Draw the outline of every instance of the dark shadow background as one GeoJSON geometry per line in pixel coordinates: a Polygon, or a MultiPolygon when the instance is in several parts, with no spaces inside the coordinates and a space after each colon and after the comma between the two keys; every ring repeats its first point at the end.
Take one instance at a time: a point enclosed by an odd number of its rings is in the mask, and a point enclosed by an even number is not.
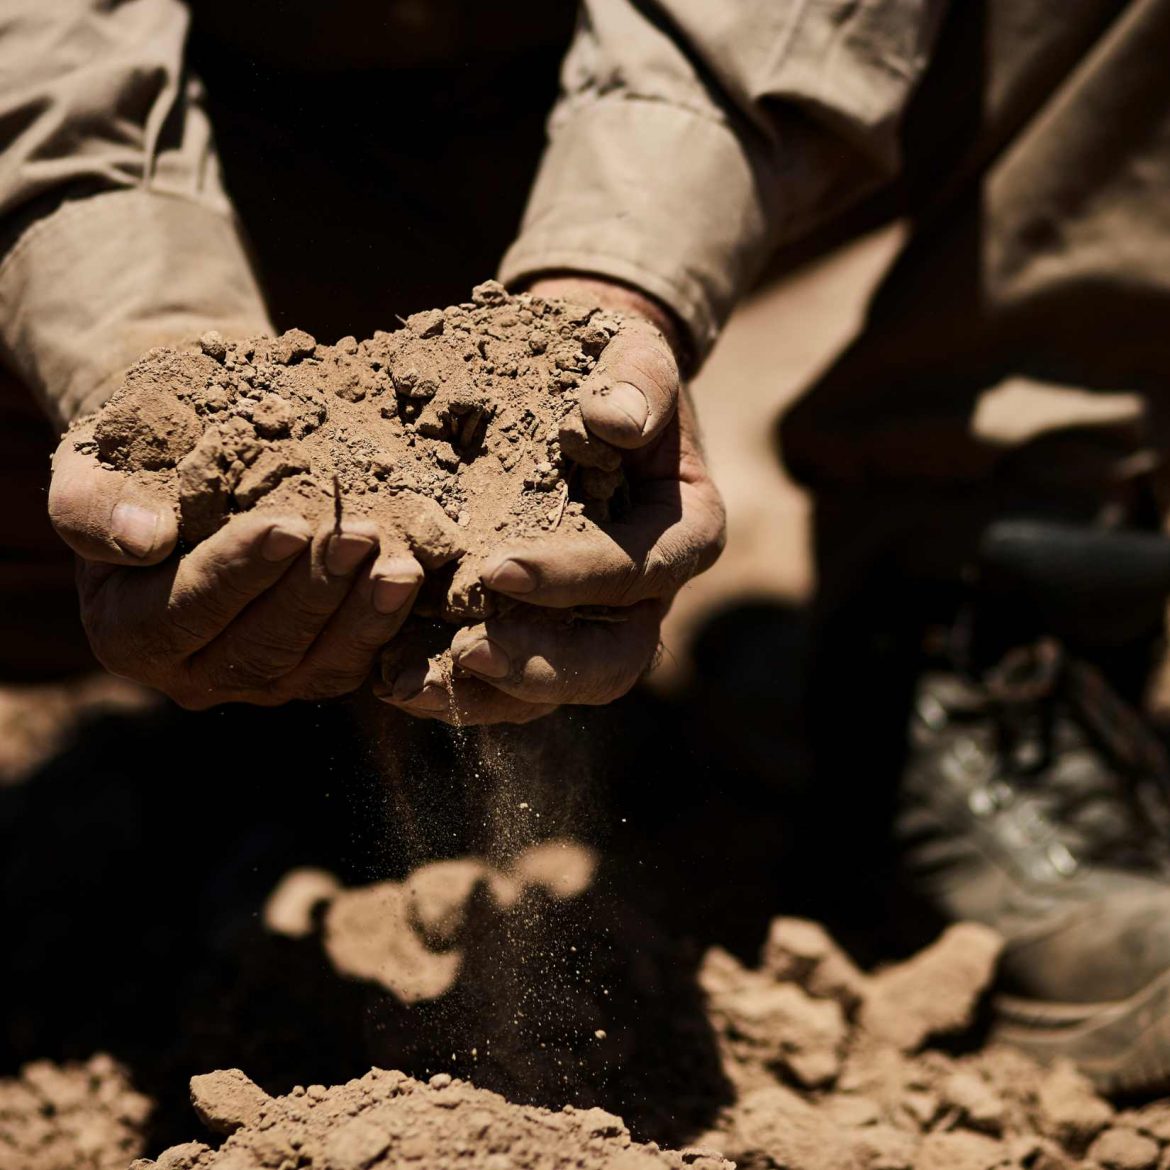
{"type": "Polygon", "coordinates": [[[412,311],[466,300],[473,285],[491,276],[516,230],[544,140],[544,122],[555,98],[559,63],[572,31],[575,7],[569,0],[481,6],[453,3],[374,3],[352,0],[323,7],[303,0],[245,5],[195,0],[190,60],[204,82],[226,182],[249,237],[278,328],[301,327],[330,343],[343,335],[368,336],[412,311]]]}
{"type": "MultiPolygon", "coordinates": [[[[418,1072],[451,1065],[443,1051],[468,1017],[491,1009],[490,990],[413,1014],[332,973],[317,945],[266,936],[257,917],[267,895],[292,866],[321,865],[350,885],[404,874],[413,864],[478,847],[468,809],[480,796],[457,734],[407,720],[390,721],[372,744],[349,704],[264,711],[236,708],[192,715],[173,710],[94,721],[71,747],[20,786],[0,790],[0,877],[6,936],[0,951],[0,1076],[33,1059],[73,1060],[106,1050],[128,1065],[136,1084],[159,1101],[150,1149],[191,1138],[200,1130],[187,1102],[187,1078],[217,1067],[241,1067],[272,1091],[361,1075],[374,1059],[418,1072]],[[425,811],[421,838],[398,817],[403,791],[425,811]]],[[[561,820],[601,850],[604,859],[590,920],[572,925],[598,943],[579,978],[604,977],[613,990],[611,1030],[628,1054],[618,1069],[594,1064],[569,1088],[480,1077],[521,1097],[601,1103],[622,1114],[639,1134],[680,1145],[707,1126],[727,1095],[692,979],[704,947],[719,943],[751,963],[776,911],[829,917],[865,959],[881,952],[883,843],[867,816],[834,815],[832,833],[808,833],[809,820],[841,796],[817,784],[806,704],[810,630],[804,614],[750,600],[714,616],[695,643],[696,683],[673,700],[639,692],[614,708],[558,714],[547,773],[565,778],[561,820]]],[[[492,271],[518,224],[573,17],[569,2],[488,6],[472,24],[451,24],[448,4],[334,5],[282,4],[200,3],[195,3],[191,60],[204,79],[228,186],[241,214],[279,327],[302,326],[324,340],[370,333],[419,308],[459,301],[492,271]]],[[[79,631],[52,616],[69,604],[68,559],[46,528],[27,541],[58,584],[20,610],[67,632],[61,670],[79,631]]],[[[46,459],[53,439],[40,428],[19,446],[29,459],[46,459]]],[[[875,709],[848,722],[859,743],[889,712],[875,709]]],[[[502,964],[512,961],[488,940],[481,953],[502,964]]]]}
{"type": "MultiPolygon", "coordinates": [[[[33,1059],[67,1060],[106,1050],[127,1064],[137,1085],[158,1099],[151,1150],[198,1134],[185,1088],[191,1074],[239,1066],[272,1091],[361,1075],[374,1059],[418,1072],[450,1067],[449,1045],[467,1019],[492,1011],[490,980],[439,1005],[410,1012],[331,972],[317,945],[266,936],[257,917],[267,895],[292,866],[322,865],[350,885],[404,874],[416,863],[481,847],[471,810],[483,797],[458,734],[389,715],[373,742],[349,704],[264,711],[236,708],[191,715],[166,707],[152,714],[102,719],[84,728],[70,748],[21,785],[0,791],[0,879],[6,930],[0,953],[0,1076],[33,1059]],[[404,794],[422,814],[400,817],[404,794]]],[[[325,22],[317,5],[235,5],[195,3],[191,58],[204,80],[228,185],[244,222],[279,327],[303,326],[324,340],[370,333],[419,308],[462,300],[494,267],[518,224],[573,17],[569,2],[490,6],[470,24],[450,24],[447,5],[336,5],[325,22]]],[[[575,979],[604,978],[612,990],[610,1030],[627,1053],[619,1068],[593,1063],[568,1087],[486,1071],[477,1080],[558,1106],[568,1098],[616,1109],[641,1134],[680,1145],[708,1124],[727,1094],[692,979],[704,947],[717,941],[751,961],[775,910],[819,912],[829,893],[819,877],[786,861],[809,770],[800,714],[805,654],[803,617],[771,606],[720,614],[698,646],[701,683],[677,701],[639,694],[612,709],[559,714],[542,766],[564,789],[553,797],[560,823],[599,847],[605,862],[585,920],[562,924],[596,943],[575,979]]],[[[36,552],[58,567],[57,609],[68,599],[68,559],[46,531],[36,552]]],[[[498,966],[514,962],[499,939],[486,938],[480,953],[498,966]]],[[[546,997],[554,1031],[575,1026],[557,1016],[555,980],[546,997]]],[[[852,881],[859,859],[849,855],[843,878],[852,881]]]]}
{"type": "MultiPolygon", "coordinates": [[[[6,926],[1,956],[0,1076],[28,1060],[82,1058],[102,1049],[127,1063],[138,1086],[160,1100],[151,1149],[196,1135],[185,1082],[210,1068],[239,1066],[272,1091],[361,1075],[374,1058],[418,1073],[433,1068],[476,996],[449,1012],[406,1012],[333,975],[316,946],[265,936],[257,917],[266,896],[292,866],[321,865],[350,885],[403,874],[419,861],[476,848],[475,824],[464,814],[479,794],[457,734],[386,715],[375,749],[349,705],[108,718],[85,729],[73,747],[21,786],[0,791],[0,879],[6,926]],[[426,809],[422,834],[407,835],[398,812],[403,792],[426,809]]],[[[711,616],[694,643],[694,683],[673,699],[642,691],[609,709],[558,714],[549,775],[565,774],[564,802],[605,859],[592,921],[601,966],[615,988],[613,1015],[633,1054],[621,1074],[602,1068],[572,1091],[621,1113],[640,1135],[682,1145],[705,1126],[726,1096],[691,979],[702,949],[716,943],[752,962],[774,913],[822,918],[866,964],[921,942],[920,924],[895,902],[885,826],[900,754],[918,624],[954,603],[946,589],[909,590],[903,561],[869,557],[815,615],[747,599],[711,616]]],[[[471,23],[454,19],[455,3],[230,4],[197,0],[191,58],[204,80],[228,186],[240,211],[279,327],[301,326],[325,341],[386,327],[400,314],[462,300],[494,267],[518,225],[573,16],[569,2],[486,5],[471,23]]],[[[978,245],[976,205],[953,244],[964,257],[978,245]]],[[[851,223],[870,227],[878,213],[862,208],[851,223]]],[[[501,1086],[542,1099],[540,1088],[501,1086]]],[[[849,355],[835,373],[849,383],[849,355]]],[[[564,1103],[562,1086],[542,1098],[564,1103]]]]}
{"type": "Polygon", "coordinates": [[[374,1062],[419,1074],[450,1069],[521,1099],[603,1105],[621,1114],[641,1136],[682,1145],[705,1127],[728,1094],[692,978],[704,948],[718,943],[753,964],[769,920],[777,911],[825,917],[867,962],[899,945],[884,929],[880,836],[836,810],[832,832],[811,833],[809,748],[801,715],[805,627],[799,613],[755,605],[718,615],[700,635],[701,683],[675,700],[641,692],[608,709],[574,709],[506,733],[519,760],[535,758],[523,744],[536,736],[551,833],[573,830],[604,858],[594,893],[580,911],[546,910],[548,929],[581,943],[572,961],[542,959],[534,973],[528,947],[488,921],[456,992],[435,1004],[404,1009],[372,988],[336,977],[317,943],[268,936],[258,918],[266,897],[292,866],[323,866],[351,885],[404,874],[423,860],[483,849],[480,811],[488,790],[461,733],[387,714],[375,742],[359,727],[351,704],[189,714],[171,710],[95,721],[64,752],[23,784],[0,791],[0,898],[5,908],[6,944],[0,951],[0,1076],[33,1059],[72,1060],[105,1050],[127,1064],[137,1085],[159,1100],[151,1149],[198,1135],[185,1090],[189,1076],[218,1067],[240,1067],[271,1091],[359,1076],[374,1062]],[[624,1055],[617,1063],[589,1057],[570,1082],[547,1083],[532,1071],[450,1061],[451,1048],[501,1026],[492,989],[535,974],[535,1024],[551,1043],[581,1032],[572,995],[607,986],[605,1025],[624,1055]]]}

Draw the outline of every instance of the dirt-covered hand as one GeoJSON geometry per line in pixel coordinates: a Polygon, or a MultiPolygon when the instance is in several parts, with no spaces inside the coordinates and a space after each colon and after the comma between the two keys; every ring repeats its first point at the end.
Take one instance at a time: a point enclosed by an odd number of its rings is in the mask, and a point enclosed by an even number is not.
{"type": "MultiPolygon", "coordinates": [[[[453,677],[443,680],[421,663],[408,667],[381,690],[381,698],[414,714],[466,724],[527,721],[564,704],[604,704],[626,693],[647,670],[659,645],[659,625],[678,589],[717,560],[724,538],[724,509],[702,458],[692,405],[680,389],[679,366],[657,320],[624,325],[583,387],[580,405],[590,431],[624,450],[631,505],[622,517],[599,528],[566,530],[500,549],[483,565],[482,580],[489,589],[549,612],[560,620],[518,617],[519,610],[458,631],[452,643],[453,677]]],[[[572,297],[574,292],[540,285],[534,292],[572,297]]]]}
{"type": "Polygon", "coordinates": [[[78,554],[78,584],[82,618],[94,652],[106,669],[159,689],[186,708],[201,709],[232,700],[272,706],[294,699],[323,699],[351,692],[364,682],[381,647],[395,635],[409,613],[423,576],[420,565],[367,521],[347,518],[338,532],[330,522],[314,532],[302,517],[257,512],[237,516],[181,559],[173,555],[178,537],[174,507],[121,473],[101,467],[94,456],[78,448],[79,431],[67,434],[55,455],[49,502],[50,515],[57,532],[78,554]]]}

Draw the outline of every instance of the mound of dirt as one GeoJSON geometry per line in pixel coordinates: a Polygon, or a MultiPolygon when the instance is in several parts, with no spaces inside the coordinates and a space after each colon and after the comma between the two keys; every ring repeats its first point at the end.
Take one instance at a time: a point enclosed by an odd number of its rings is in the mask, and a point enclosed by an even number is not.
{"type": "Polygon", "coordinates": [[[83,1064],[57,1065],[42,1061],[24,1066],[19,1077],[0,1080],[0,1170],[121,1170],[143,1150],[145,1126],[151,1112],[151,1101],[133,1089],[123,1069],[107,1056],[98,1055],[83,1064]]]}
{"type": "Polygon", "coordinates": [[[398,1072],[377,1069],[342,1086],[298,1088],[285,1097],[270,1097],[238,1070],[227,1070],[192,1079],[192,1100],[196,1111],[212,1131],[230,1135],[217,1151],[199,1142],[171,1148],[156,1161],[136,1160],[131,1170],[259,1170],[297,1167],[303,1170],[373,1170],[410,1165],[436,1170],[474,1166],[487,1170],[649,1170],[690,1167],[696,1170],[733,1170],[718,1154],[704,1150],[666,1151],[633,1142],[621,1119],[600,1109],[550,1111],[507,1103],[502,1097],[438,1073],[425,1084],[398,1072]]]}
{"type": "MultiPolygon", "coordinates": [[[[673,1152],[632,1141],[621,1120],[598,1108],[552,1111],[514,1103],[441,1073],[425,1084],[397,1072],[376,1071],[343,1086],[302,1089],[272,1099],[235,1069],[195,1079],[191,1090],[196,1111],[213,1133],[232,1135],[217,1149],[197,1142],[173,1148],[137,1170],[272,1170],[284,1166],[315,1170],[353,1170],[404,1165],[551,1168],[727,1167],[729,1158],[743,1170],[1157,1170],[1170,1165],[1170,1107],[1165,1101],[1117,1113],[1070,1064],[1042,1068],[1020,1053],[994,1045],[958,1054],[971,1039],[981,1000],[994,972],[1001,941],[983,926],[958,924],[906,962],[870,973],[860,971],[820,925],[802,919],[775,919],[755,970],[718,948],[707,952],[698,975],[731,1099],[689,1149],[673,1152]]],[[[504,876],[479,862],[437,862],[396,888],[403,905],[393,924],[373,933],[363,916],[339,915],[322,943],[337,963],[337,948],[365,946],[365,961],[397,962],[403,947],[388,935],[410,936],[416,959],[449,955],[468,928],[467,915],[500,911],[475,894],[504,876]]],[[[364,891],[344,891],[326,874],[303,872],[280,887],[265,913],[296,935],[308,933],[313,907],[344,907],[364,891]]],[[[623,1022],[612,1020],[612,1075],[621,1076],[623,1022]]],[[[565,866],[547,849],[534,868],[541,883],[565,866]]],[[[406,998],[417,1004],[419,988],[411,986],[406,998]]]]}
{"type": "Polygon", "coordinates": [[[912,959],[873,974],[861,973],[818,924],[794,919],[775,919],[758,970],[749,970],[721,950],[708,952],[700,976],[736,1099],[701,1142],[719,1149],[741,1167],[797,1170],[1074,1170],[1160,1170],[1170,1164],[1170,1112],[1165,1101],[1117,1113],[1069,1063],[1044,1069],[1016,1051],[994,1045],[960,1055],[927,1046],[932,1041],[967,1038],[982,995],[993,974],[1000,941],[984,927],[960,924],[912,959]]]}
{"type": "Polygon", "coordinates": [[[104,466],[129,473],[175,505],[183,544],[189,548],[218,530],[232,514],[261,509],[302,515],[314,523],[353,514],[376,522],[385,552],[410,551],[427,572],[428,582],[414,612],[458,624],[484,618],[497,603],[478,582],[481,555],[501,541],[603,519],[622,479],[619,453],[587,434],[578,404],[578,389],[587,376],[604,365],[604,350],[621,325],[620,318],[597,309],[507,293],[497,282],[486,282],[464,304],[414,314],[395,332],[324,346],[302,331],[232,343],[210,332],[195,353],[166,347],[151,351],[131,368],[118,392],[74,433],[79,450],[92,453],[104,466]]]}

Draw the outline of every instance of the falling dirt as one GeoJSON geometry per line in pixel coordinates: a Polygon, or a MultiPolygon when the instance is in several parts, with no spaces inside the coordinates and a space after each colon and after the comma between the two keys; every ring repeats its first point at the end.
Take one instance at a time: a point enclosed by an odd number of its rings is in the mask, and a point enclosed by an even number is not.
{"type": "Polygon", "coordinates": [[[483,619],[499,604],[478,580],[482,556],[503,541],[603,519],[622,479],[619,453],[586,433],[577,391],[594,370],[604,379],[604,352],[621,319],[598,309],[524,295],[511,296],[496,282],[486,282],[464,304],[414,314],[395,332],[324,346],[302,331],[230,343],[214,333],[202,337],[200,352],[155,348],[132,367],[107,405],[73,431],[78,450],[92,454],[103,466],[127,473],[175,506],[185,547],[190,548],[218,530],[234,514],[257,509],[303,516],[316,524],[351,516],[371,520],[379,529],[383,553],[408,552],[424,567],[428,581],[413,612],[458,624],[483,619]]]}

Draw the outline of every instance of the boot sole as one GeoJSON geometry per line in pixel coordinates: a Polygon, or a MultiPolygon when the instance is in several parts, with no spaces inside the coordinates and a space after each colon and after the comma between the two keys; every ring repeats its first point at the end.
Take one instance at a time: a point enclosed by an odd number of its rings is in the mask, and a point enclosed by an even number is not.
{"type": "Polygon", "coordinates": [[[1142,1092],[1170,1087],[1170,972],[1165,973],[1125,1000],[1073,1005],[1000,995],[993,1001],[996,1015],[992,1031],[995,1039],[1013,1046],[1045,1063],[1061,1058],[1071,1059],[1099,1090],[1108,1093],[1142,1092]]]}

